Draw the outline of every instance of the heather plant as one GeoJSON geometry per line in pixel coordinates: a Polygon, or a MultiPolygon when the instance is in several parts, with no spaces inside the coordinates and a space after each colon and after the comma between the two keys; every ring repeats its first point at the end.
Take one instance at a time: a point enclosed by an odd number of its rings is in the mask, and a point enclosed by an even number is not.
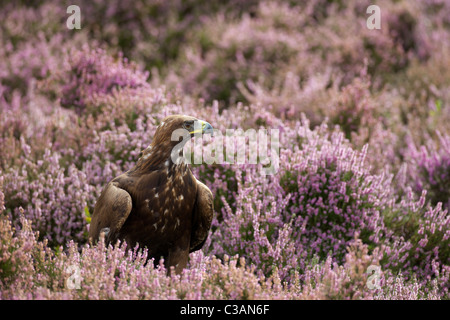
{"type": "Polygon", "coordinates": [[[450,287],[448,287],[450,271],[448,266],[450,254],[449,250],[450,246],[450,232],[449,226],[450,220],[447,210],[443,210],[441,203],[434,207],[426,203],[426,190],[422,194],[418,201],[410,189],[400,204],[395,206],[384,213],[386,224],[391,232],[392,239],[389,243],[383,263],[384,267],[388,268],[394,272],[401,272],[410,277],[414,276],[418,277],[417,281],[425,281],[422,279],[435,279],[441,292],[447,294],[450,287]]]}
{"type": "Polygon", "coordinates": [[[203,37],[198,41],[200,48],[189,48],[185,51],[181,61],[180,74],[183,78],[185,92],[200,96],[210,102],[214,99],[231,103],[244,100],[236,86],[240,82],[246,80],[260,80],[270,86],[271,79],[269,75],[277,72],[289,59],[295,52],[295,39],[278,30],[274,30],[268,33],[266,29],[246,16],[238,25],[229,25],[220,17],[215,27],[201,30],[199,34],[203,37]],[[276,60],[280,65],[274,64],[276,60]]]}
{"type": "Polygon", "coordinates": [[[116,127],[112,130],[103,130],[100,134],[96,133],[92,140],[84,149],[78,160],[82,165],[82,170],[86,173],[89,183],[96,185],[102,185],[106,183],[116,176],[132,168],[140,156],[142,151],[150,144],[151,140],[152,132],[154,133],[156,127],[153,118],[144,118],[140,117],[135,120],[135,129],[133,132],[126,124],[116,127]]]}
{"type": "Polygon", "coordinates": [[[0,76],[0,82],[4,87],[4,97],[9,100],[13,91],[19,91],[22,95],[27,93],[30,87],[37,81],[45,80],[57,70],[62,69],[64,53],[71,48],[79,47],[83,44],[90,41],[83,32],[72,34],[68,33],[68,29],[64,27],[65,12],[66,8],[47,2],[34,8],[21,5],[15,2],[8,2],[3,4],[0,14],[1,25],[0,40],[1,44],[0,49],[0,65],[1,69],[0,76]]]}
{"type": "Polygon", "coordinates": [[[57,253],[47,247],[47,242],[37,240],[37,236],[26,219],[21,219],[22,223],[20,230],[13,230],[9,219],[2,215],[0,222],[1,241],[0,250],[0,291],[2,299],[256,299],[285,298],[289,297],[277,280],[260,278],[255,275],[252,268],[245,265],[245,260],[227,257],[222,261],[214,257],[210,258],[200,252],[193,254],[189,268],[180,276],[175,275],[167,276],[162,261],[155,266],[147,260],[147,251],[136,248],[127,251],[125,244],[121,244],[106,246],[102,238],[97,245],[86,245],[80,248],[72,241],[68,243],[66,249],[57,253]]]}
{"type": "MultiPolygon", "coordinates": [[[[448,112],[446,112],[449,104],[448,86],[450,82],[448,76],[448,67],[450,59],[448,52],[448,48],[444,40],[441,46],[435,49],[432,56],[424,63],[413,61],[405,73],[401,74],[392,81],[390,88],[381,94],[382,104],[389,106],[389,113],[384,120],[392,130],[406,142],[408,141],[404,136],[411,136],[415,144],[420,145],[425,145],[429,143],[430,135],[436,142],[437,138],[435,133],[437,129],[443,134],[448,134],[448,112]]],[[[404,143],[403,148],[407,149],[409,147],[404,143]]]]}
{"type": "Polygon", "coordinates": [[[136,65],[127,61],[121,55],[115,62],[111,56],[105,54],[101,49],[91,50],[85,46],[82,50],[72,51],[69,55],[68,67],[69,71],[69,79],[62,87],[62,93],[61,106],[65,107],[74,108],[79,112],[83,111],[86,105],[93,96],[111,93],[115,89],[144,87],[148,86],[147,80],[148,74],[144,72],[139,72],[136,65]]]}
{"type": "Polygon", "coordinates": [[[401,2],[394,4],[383,3],[377,4],[384,8],[384,28],[377,34],[366,32],[363,38],[364,47],[370,56],[369,71],[371,74],[380,75],[384,78],[393,72],[400,72],[406,69],[410,62],[415,59],[425,60],[429,58],[431,48],[429,36],[428,36],[424,25],[418,18],[420,8],[420,4],[412,4],[405,2],[401,2]]]}
{"type": "Polygon", "coordinates": [[[0,146],[2,151],[0,154],[0,165],[4,171],[23,164],[24,148],[28,150],[29,158],[36,159],[41,157],[50,144],[56,150],[62,153],[65,157],[70,155],[76,147],[77,142],[72,133],[80,127],[76,125],[76,119],[74,114],[63,109],[55,102],[50,100],[45,96],[41,95],[31,86],[29,91],[26,96],[21,96],[17,91],[13,93],[11,101],[9,102],[0,98],[0,109],[1,113],[0,120],[1,137],[0,138],[0,146]],[[33,147],[25,147],[25,143],[27,145],[33,147]]]}
{"type": "Polygon", "coordinates": [[[419,284],[416,279],[407,280],[400,276],[391,276],[385,280],[384,285],[382,290],[374,296],[374,300],[441,300],[439,290],[434,281],[428,286],[431,288],[424,287],[419,284]]]}
{"type": "Polygon", "coordinates": [[[13,299],[11,288],[15,291],[16,297],[31,298],[30,293],[37,285],[54,290],[62,285],[58,281],[58,276],[61,276],[62,264],[56,265],[54,261],[55,254],[47,245],[46,241],[42,242],[37,240],[29,222],[25,218],[21,217],[21,224],[20,229],[13,230],[9,218],[8,220],[3,213],[0,218],[0,289],[1,299],[13,299]]]}
{"type": "Polygon", "coordinates": [[[4,190],[6,201],[6,212],[14,222],[18,222],[21,215],[30,220],[34,229],[40,232],[40,237],[47,240],[53,245],[64,244],[67,240],[74,239],[81,242],[85,238],[86,228],[85,213],[84,208],[89,204],[93,204],[93,187],[89,184],[85,173],[77,169],[73,164],[65,168],[60,165],[61,155],[57,152],[52,152],[50,148],[46,150],[41,159],[33,160],[29,153],[30,147],[22,139],[22,147],[25,151],[22,156],[23,164],[4,173],[4,190]]]}
{"type": "Polygon", "coordinates": [[[335,124],[338,124],[343,132],[344,132],[347,139],[351,139],[353,133],[359,133],[358,131],[363,128],[367,128],[371,129],[377,121],[375,114],[375,103],[371,101],[369,87],[370,87],[370,83],[369,79],[365,79],[355,78],[351,84],[343,88],[335,104],[329,112],[330,121],[335,124]]]}
{"type": "Polygon", "coordinates": [[[3,191],[3,183],[4,177],[2,176],[0,176],[0,214],[5,210],[4,201],[5,201],[5,197],[3,191]]]}
{"type": "Polygon", "coordinates": [[[25,130],[27,123],[22,117],[13,117],[14,114],[20,112],[20,104],[21,100],[19,95],[15,94],[12,103],[8,104],[3,98],[0,104],[1,115],[0,116],[0,129],[1,127],[0,146],[2,151],[0,154],[0,166],[3,170],[10,165],[11,159],[16,158],[20,154],[20,150],[17,145],[17,141],[25,130]]]}
{"type": "MultiPolygon", "coordinates": [[[[251,152],[248,138],[242,139],[236,139],[236,135],[241,134],[241,137],[245,137],[245,131],[251,129],[256,131],[260,129],[277,129],[282,131],[286,129],[283,121],[268,110],[260,110],[260,105],[247,105],[239,104],[224,110],[219,114],[219,103],[216,101],[212,106],[205,106],[199,111],[199,117],[206,119],[215,124],[214,128],[221,132],[223,139],[223,143],[227,145],[227,131],[231,131],[229,138],[234,144],[230,151],[224,146],[222,158],[230,163],[219,164],[215,163],[211,164],[201,164],[192,166],[193,172],[204,181],[205,181],[215,196],[215,209],[221,217],[221,210],[226,204],[234,206],[238,190],[238,182],[246,175],[261,175],[261,168],[249,163],[249,157],[251,152]],[[239,154],[245,150],[245,158],[242,164],[237,164],[239,154]],[[242,173],[249,169],[249,173],[242,173]]],[[[281,135],[279,139],[284,139],[285,135],[281,135]]],[[[196,150],[201,154],[204,150],[196,150]]],[[[289,145],[290,141],[286,141],[286,145],[289,145]]]]}
{"type": "MultiPolygon", "coordinates": [[[[219,182],[226,183],[234,180],[238,183],[233,191],[221,197],[221,205],[213,224],[213,230],[209,244],[211,252],[218,256],[238,254],[246,258],[247,263],[255,265],[262,274],[269,276],[276,266],[281,279],[287,279],[294,271],[303,272],[306,265],[304,261],[316,256],[324,260],[328,255],[333,261],[342,262],[349,244],[356,234],[360,234],[361,239],[372,250],[382,243],[385,230],[382,213],[390,204],[392,200],[389,194],[389,179],[381,175],[372,175],[364,162],[367,148],[360,152],[351,149],[339,131],[327,136],[325,124],[313,130],[308,128],[309,123],[305,121],[293,130],[285,133],[288,141],[301,141],[299,146],[292,149],[284,148],[280,149],[280,170],[273,176],[261,176],[257,165],[234,165],[229,167],[236,173],[231,176],[222,176],[216,171],[213,189],[217,195],[223,195],[214,188],[219,182]],[[231,193],[231,199],[225,197],[231,193]]],[[[227,190],[225,185],[221,188],[227,190]]]]}
{"type": "Polygon", "coordinates": [[[321,139],[316,135],[303,142],[299,149],[281,154],[281,163],[286,164],[280,171],[280,185],[285,195],[290,194],[288,209],[283,212],[285,221],[291,221],[295,230],[293,238],[297,245],[307,246],[311,257],[316,254],[323,258],[331,251],[332,257],[338,261],[342,261],[347,246],[356,233],[360,234],[361,240],[372,248],[381,242],[384,231],[382,212],[391,202],[389,191],[389,178],[382,175],[373,175],[365,165],[366,147],[360,152],[346,146],[342,133],[332,133],[328,139],[321,139]]]}
{"type": "MultiPolygon", "coordinates": [[[[347,299],[372,299],[380,292],[381,286],[377,289],[376,284],[370,288],[370,274],[368,273],[369,267],[378,267],[381,256],[377,249],[369,255],[369,250],[367,245],[363,244],[361,240],[356,237],[350,242],[345,255],[345,262],[342,266],[334,262],[330,255],[326,260],[320,262],[314,261],[306,268],[304,276],[304,284],[302,294],[306,299],[336,299],[340,300],[347,299]]],[[[378,274],[379,278],[380,284],[383,274],[378,274]]]]}
{"type": "Polygon", "coordinates": [[[268,193],[261,190],[266,187],[261,185],[254,189],[240,185],[237,194],[237,198],[233,204],[234,211],[226,201],[222,199],[224,206],[220,216],[216,219],[209,244],[212,248],[211,252],[220,257],[227,255],[238,255],[246,259],[247,263],[256,267],[260,275],[270,276],[276,267],[279,276],[283,279],[291,272],[297,269],[297,265],[303,255],[301,247],[295,247],[291,239],[292,230],[289,224],[282,223],[281,214],[286,205],[287,200],[268,195],[264,197],[260,196],[268,193]]]}
{"type": "Polygon", "coordinates": [[[289,71],[283,80],[274,84],[272,89],[268,90],[263,85],[258,82],[247,80],[245,84],[239,83],[238,88],[247,101],[252,104],[258,104],[262,106],[266,109],[270,110],[284,120],[301,118],[301,114],[305,114],[313,126],[319,125],[325,119],[328,114],[328,104],[337,94],[337,81],[332,81],[330,72],[318,75],[312,75],[305,81],[301,81],[300,77],[289,71]],[[333,82],[333,88],[327,88],[330,82],[333,82]]]}
{"type": "Polygon", "coordinates": [[[434,206],[441,202],[444,209],[450,209],[450,135],[443,135],[438,131],[436,134],[438,138],[438,142],[434,142],[430,137],[428,144],[418,148],[410,138],[408,148],[405,152],[406,164],[408,168],[407,173],[407,182],[416,194],[420,194],[426,189],[428,198],[434,206]]]}
{"type": "Polygon", "coordinates": [[[373,290],[368,287],[369,275],[366,271],[369,265],[377,266],[380,256],[378,250],[369,255],[367,246],[356,238],[349,245],[344,265],[339,266],[329,258],[324,261],[313,261],[306,267],[305,280],[301,280],[298,273],[294,271],[293,280],[289,283],[281,281],[276,267],[271,277],[255,276],[255,266],[249,266],[244,258],[224,256],[222,260],[204,255],[201,251],[191,254],[190,266],[180,275],[167,276],[162,261],[153,265],[147,258],[146,250],[135,248],[127,249],[124,243],[106,246],[102,237],[96,245],[87,244],[81,247],[72,241],[68,242],[66,248],[55,251],[49,248],[46,240],[40,241],[27,220],[22,217],[20,229],[13,229],[10,220],[2,215],[0,221],[0,299],[229,299],[416,299],[420,298],[439,299],[440,296],[436,290],[426,293],[424,287],[417,282],[405,280],[401,277],[386,277],[381,273],[380,289],[373,290]],[[384,287],[385,283],[391,285],[394,281],[395,285],[384,287]]]}
{"type": "Polygon", "coordinates": [[[102,1],[79,0],[78,4],[83,11],[89,13],[84,16],[82,29],[87,30],[89,36],[105,44],[110,48],[123,52],[129,58],[146,65],[148,70],[154,68],[163,74],[167,73],[167,66],[181,55],[184,43],[188,42],[189,32],[204,24],[204,18],[218,14],[226,13],[234,16],[255,8],[257,4],[255,0],[250,1],[234,0],[214,2],[199,0],[180,1],[176,0],[162,1],[152,1],[144,0],[134,1],[133,6],[126,2],[116,0],[106,3],[102,1]]]}
{"type": "MultiPolygon", "coordinates": [[[[444,1],[376,1],[382,12],[381,30],[369,30],[366,25],[368,2],[315,0],[301,3],[286,1],[151,1],[78,1],[83,17],[80,31],[66,28],[66,4],[43,0],[0,3],[0,186],[0,299],[448,299],[450,271],[449,232],[449,79],[450,53],[449,5],[444,1]],[[101,190],[109,180],[131,168],[149,143],[162,119],[169,114],[189,114],[208,121],[225,136],[227,130],[279,130],[279,168],[275,174],[263,176],[260,169],[268,163],[192,164],[193,173],[213,191],[215,213],[210,234],[202,250],[190,255],[190,263],[181,275],[168,276],[162,261],[148,261],[145,248],[129,248],[123,243],[107,246],[102,239],[94,244],[87,239],[88,221],[101,190]]],[[[234,145],[248,157],[257,153],[241,140],[234,145]]],[[[204,151],[217,138],[196,145],[204,151]]]]}

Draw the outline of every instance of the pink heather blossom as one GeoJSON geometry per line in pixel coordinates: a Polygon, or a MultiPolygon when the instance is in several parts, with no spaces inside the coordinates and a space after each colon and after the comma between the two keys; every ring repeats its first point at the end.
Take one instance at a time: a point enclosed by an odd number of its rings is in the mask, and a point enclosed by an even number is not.
{"type": "MultiPolygon", "coordinates": [[[[358,1],[333,2],[320,0],[304,2],[231,0],[222,3],[190,1],[119,1],[79,0],[82,11],[82,30],[65,28],[66,8],[48,0],[41,0],[29,5],[25,1],[0,3],[0,29],[0,299],[445,299],[449,299],[450,267],[450,130],[450,89],[450,5],[445,1],[377,1],[383,12],[382,30],[370,30],[366,27],[367,5],[358,1]],[[188,114],[207,120],[225,136],[226,130],[279,130],[279,169],[274,175],[260,175],[264,164],[206,163],[192,165],[192,172],[213,191],[215,214],[208,239],[201,250],[191,254],[189,264],[182,274],[168,276],[163,261],[150,261],[145,248],[128,248],[124,242],[109,246],[102,240],[93,245],[88,238],[89,218],[102,188],[110,179],[130,169],[150,143],[161,120],[169,114],[188,114]],[[70,289],[67,282],[75,273],[79,290],[70,289]],[[378,286],[371,288],[368,284],[375,279],[378,286]]],[[[253,155],[243,140],[233,146],[253,155]]],[[[201,141],[200,150],[209,142],[201,141]]]]}

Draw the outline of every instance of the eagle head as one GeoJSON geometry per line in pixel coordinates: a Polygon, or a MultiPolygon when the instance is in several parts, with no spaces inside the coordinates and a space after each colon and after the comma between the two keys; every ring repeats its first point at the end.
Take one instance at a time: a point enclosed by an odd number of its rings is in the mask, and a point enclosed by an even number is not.
{"type": "Polygon", "coordinates": [[[213,135],[213,127],[207,122],[191,116],[183,115],[172,115],[163,119],[157,128],[151,144],[142,153],[141,162],[138,167],[148,168],[148,167],[152,168],[163,163],[170,158],[172,159],[172,152],[177,153],[179,152],[186,142],[196,135],[209,134],[213,135]],[[143,164],[146,162],[149,166],[143,164]]]}
{"type": "Polygon", "coordinates": [[[158,126],[155,134],[154,139],[155,144],[159,144],[164,145],[170,144],[173,146],[179,143],[181,137],[185,138],[183,139],[189,138],[206,133],[213,134],[213,127],[207,122],[203,120],[200,120],[194,117],[185,115],[172,115],[163,119],[159,126],[158,126]]]}

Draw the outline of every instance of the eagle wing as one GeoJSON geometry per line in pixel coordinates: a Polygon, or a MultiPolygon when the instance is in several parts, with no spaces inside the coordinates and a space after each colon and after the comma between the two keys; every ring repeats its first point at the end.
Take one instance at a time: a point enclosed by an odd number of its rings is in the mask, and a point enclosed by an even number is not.
{"type": "Polygon", "coordinates": [[[197,250],[201,249],[207,238],[209,230],[210,229],[214,211],[213,206],[213,197],[212,193],[208,187],[199,181],[197,179],[197,193],[196,200],[193,213],[192,230],[190,244],[190,248],[189,252],[197,251],[197,250]]]}
{"type": "Polygon", "coordinates": [[[95,206],[90,226],[89,237],[94,240],[98,239],[101,231],[105,232],[105,240],[108,242],[115,241],[121,228],[128,217],[132,209],[132,199],[129,193],[118,186],[118,182],[110,182],[102,192],[95,206]]]}

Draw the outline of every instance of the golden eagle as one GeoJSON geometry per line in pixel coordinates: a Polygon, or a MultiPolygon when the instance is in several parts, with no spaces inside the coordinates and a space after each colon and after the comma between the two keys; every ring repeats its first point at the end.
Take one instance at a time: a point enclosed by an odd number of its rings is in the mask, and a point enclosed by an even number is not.
{"type": "Polygon", "coordinates": [[[98,239],[101,232],[105,232],[105,242],[114,243],[118,240],[125,241],[129,247],[134,247],[137,243],[141,247],[147,247],[149,256],[158,259],[163,257],[167,268],[174,267],[176,273],[180,273],[187,264],[189,253],[200,249],[206,240],[211,224],[213,213],[213,196],[208,187],[196,179],[188,166],[179,155],[180,147],[195,134],[213,133],[212,126],[208,123],[190,116],[174,115],[165,118],[158,127],[151,144],[142,153],[134,168],[111,180],[103,190],[95,206],[90,226],[89,237],[94,240],[98,239]],[[177,132],[181,132],[186,134],[172,136],[177,132]],[[179,137],[184,138],[180,144],[179,137]]]}

